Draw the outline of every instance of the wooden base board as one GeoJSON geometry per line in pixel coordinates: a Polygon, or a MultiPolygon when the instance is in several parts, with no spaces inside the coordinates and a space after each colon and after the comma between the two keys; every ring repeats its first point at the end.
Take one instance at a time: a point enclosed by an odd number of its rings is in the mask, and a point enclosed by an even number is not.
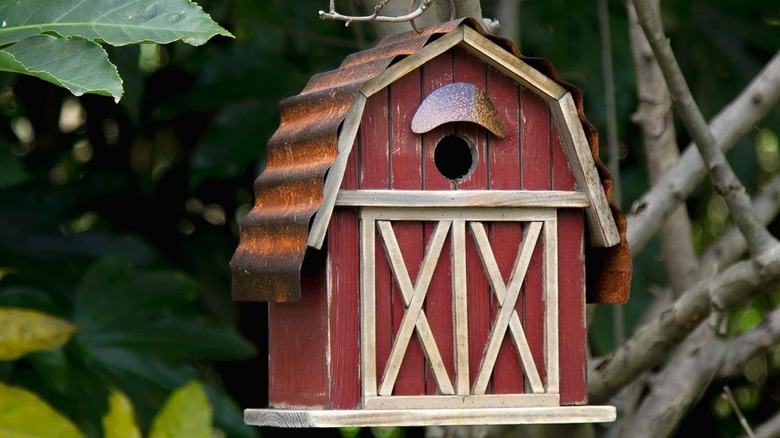
{"type": "Polygon", "coordinates": [[[353,427],[357,426],[374,427],[397,426],[460,425],[564,423],[587,423],[610,422],[616,420],[616,409],[612,406],[563,406],[559,407],[548,407],[449,409],[403,409],[381,410],[297,410],[275,409],[248,409],[244,411],[244,422],[249,425],[293,428],[316,427],[353,427]]]}

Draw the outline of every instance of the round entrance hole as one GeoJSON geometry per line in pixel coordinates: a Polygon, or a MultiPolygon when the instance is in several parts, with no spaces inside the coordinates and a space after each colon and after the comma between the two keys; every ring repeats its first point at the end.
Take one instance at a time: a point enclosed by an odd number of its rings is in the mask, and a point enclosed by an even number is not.
{"type": "Polygon", "coordinates": [[[476,152],[472,142],[468,139],[460,135],[452,134],[444,137],[438,142],[434,151],[434,162],[438,171],[447,178],[454,181],[463,179],[469,176],[474,169],[476,161],[476,152]]]}

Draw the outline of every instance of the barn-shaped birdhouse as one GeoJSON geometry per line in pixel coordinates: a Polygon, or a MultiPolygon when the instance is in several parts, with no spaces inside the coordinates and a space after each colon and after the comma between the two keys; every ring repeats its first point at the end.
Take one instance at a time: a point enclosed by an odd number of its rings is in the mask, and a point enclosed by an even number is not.
{"type": "Polygon", "coordinates": [[[377,47],[349,56],[338,69],[313,77],[301,94],[281,102],[281,124],[267,146],[267,166],[255,183],[256,203],[241,224],[240,244],[232,261],[234,299],[269,301],[269,409],[248,409],[244,417],[249,424],[292,427],[591,422],[613,421],[616,413],[612,406],[587,406],[585,297],[594,302],[625,302],[631,273],[623,217],[611,201],[611,177],[599,160],[596,133],[582,114],[581,93],[561,80],[545,60],[522,58],[511,42],[486,34],[474,20],[466,19],[385,39],[377,47]]]}

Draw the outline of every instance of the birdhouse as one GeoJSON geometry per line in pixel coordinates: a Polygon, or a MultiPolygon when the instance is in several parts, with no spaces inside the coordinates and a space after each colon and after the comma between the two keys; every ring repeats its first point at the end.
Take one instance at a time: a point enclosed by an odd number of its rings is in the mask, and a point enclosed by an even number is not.
{"type": "Polygon", "coordinates": [[[627,300],[631,269],[625,237],[625,219],[611,201],[611,177],[599,159],[596,133],[583,114],[581,93],[560,79],[546,60],[523,58],[511,42],[485,33],[475,20],[467,19],[387,38],[376,47],[347,57],[338,69],[314,76],[301,93],[281,102],[281,124],[267,145],[267,166],[255,183],[256,205],[241,223],[240,244],[231,262],[234,300],[269,301],[269,409],[247,409],[245,419],[248,424],[293,427],[596,422],[614,421],[615,407],[587,405],[585,301],[618,303],[627,300]]]}

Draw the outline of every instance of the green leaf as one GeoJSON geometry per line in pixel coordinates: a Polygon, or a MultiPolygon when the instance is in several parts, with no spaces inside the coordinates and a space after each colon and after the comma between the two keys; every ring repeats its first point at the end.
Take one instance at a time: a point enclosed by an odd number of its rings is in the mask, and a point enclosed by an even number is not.
{"type": "Polygon", "coordinates": [[[9,44],[40,33],[51,33],[67,37],[79,37],[101,41],[117,46],[142,42],[168,43],[179,40],[195,46],[201,45],[215,35],[232,36],[229,32],[218,25],[196,4],[187,0],[59,0],[55,1],[5,1],[0,7],[0,15],[3,21],[0,30],[0,44],[9,44]]]}
{"type": "Polygon", "coordinates": [[[115,66],[111,64],[104,49],[98,43],[80,38],[58,38],[46,35],[40,35],[27,38],[0,50],[0,70],[31,75],[65,88],[78,97],[86,92],[113,97],[117,103],[123,94],[122,83],[115,66]]]}
{"type": "Polygon", "coordinates": [[[74,424],[61,414],[51,408],[48,404],[33,393],[21,388],[6,386],[0,382],[0,436],[10,438],[69,438],[84,437],[74,424]]]}
{"type": "Polygon", "coordinates": [[[180,437],[207,438],[211,435],[212,417],[212,412],[204,390],[197,381],[191,381],[172,393],[154,420],[149,437],[154,438],[175,438],[180,437]]]}
{"type": "Polygon", "coordinates": [[[102,420],[104,436],[107,438],[140,438],[141,434],[138,426],[136,423],[132,404],[128,398],[120,391],[116,390],[112,390],[109,399],[109,411],[104,415],[102,420]]]}
{"type": "Polygon", "coordinates": [[[76,327],[67,321],[35,311],[15,308],[0,308],[0,360],[16,360],[31,352],[56,348],[65,344],[76,331],[76,327]]]}

